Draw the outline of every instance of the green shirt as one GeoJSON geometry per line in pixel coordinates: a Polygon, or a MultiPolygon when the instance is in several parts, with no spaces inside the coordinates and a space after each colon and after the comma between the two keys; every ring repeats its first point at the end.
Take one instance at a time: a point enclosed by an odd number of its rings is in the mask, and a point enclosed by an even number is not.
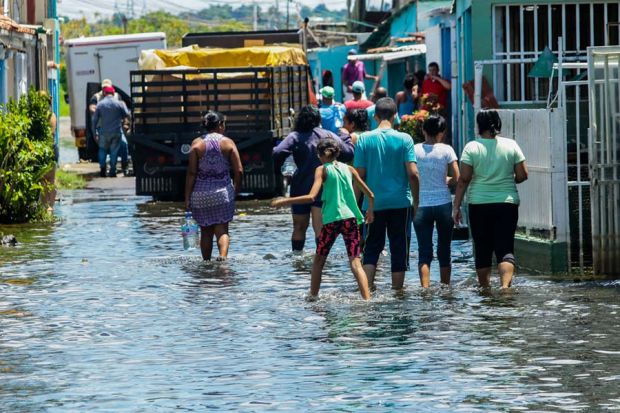
{"type": "Polygon", "coordinates": [[[322,216],[324,224],[352,218],[356,218],[359,224],[363,223],[363,216],[357,204],[353,188],[352,175],[348,165],[337,162],[323,164],[326,177],[323,184],[322,195],[322,216]]]}
{"type": "Polygon", "coordinates": [[[519,198],[514,177],[514,166],[526,160],[519,146],[514,140],[500,137],[494,139],[478,138],[466,144],[461,157],[462,163],[473,166],[473,175],[468,192],[468,203],[473,204],[504,203],[519,204],[519,198]]]}

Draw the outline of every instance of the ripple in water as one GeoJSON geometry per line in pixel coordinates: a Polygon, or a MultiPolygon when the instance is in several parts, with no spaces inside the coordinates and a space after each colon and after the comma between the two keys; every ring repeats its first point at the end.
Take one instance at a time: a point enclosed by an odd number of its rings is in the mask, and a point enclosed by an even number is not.
{"type": "Polygon", "coordinates": [[[420,290],[415,272],[407,273],[407,289],[401,295],[391,291],[387,259],[382,259],[376,292],[370,302],[361,301],[340,240],[336,244],[325,271],[320,298],[313,302],[306,301],[312,257],[311,240],[302,256],[289,254],[290,218],[252,203],[232,226],[231,258],[225,262],[202,262],[197,251],[182,253],[176,230],[181,213],[179,205],[146,203],[144,199],[128,196],[95,197],[87,191],[77,192],[59,206],[60,221],[52,226],[10,228],[24,243],[18,248],[0,252],[0,368],[2,411],[19,412],[44,411],[58,412],[261,411],[372,412],[603,411],[620,409],[620,340],[617,336],[620,283],[613,281],[577,283],[551,281],[520,274],[510,292],[478,290],[472,269],[471,244],[455,242],[453,286],[440,287],[436,271],[429,291],[420,290]]]}

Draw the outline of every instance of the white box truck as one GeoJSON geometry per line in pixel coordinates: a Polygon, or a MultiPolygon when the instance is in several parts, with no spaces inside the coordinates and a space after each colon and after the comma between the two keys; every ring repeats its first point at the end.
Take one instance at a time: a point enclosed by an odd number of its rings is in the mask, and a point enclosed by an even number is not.
{"type": "Polygon", "coordinates": [[[88,108],[88,101],[93,94],[100,90],[100,84],[105,79],[110,79],[121,96],[130,105],[130,71],[138,69],[138,60],[143,50],[166,48],[166,37],[164,32],[104,36],[72,39],[64,41],[66,49],[67,79],[71,119],[71,127],[80,159],[96,161],[97,157],[97,148],[92,136],[88,108]]]}

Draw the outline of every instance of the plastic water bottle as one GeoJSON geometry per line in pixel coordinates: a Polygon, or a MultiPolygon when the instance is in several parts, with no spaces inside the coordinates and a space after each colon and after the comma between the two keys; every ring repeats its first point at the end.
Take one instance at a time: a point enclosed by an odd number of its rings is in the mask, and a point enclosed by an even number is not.
{"type": "Polygon", "coordinates": [[[190,211],[187,211],[181,225],[181,233],[183,241],[183,246],[184,250],[189,250],[197,248],[199,244],[199,227],[196,221],[194,220],[190,211]]]}
{"type": "Polygon", "coordinates": [[[292,177],[296,171],[297,169],[294,159],[292,155],[289,155],[284,162],[281,168],[281,172],[283,176],[288,177],[292,177]]]}

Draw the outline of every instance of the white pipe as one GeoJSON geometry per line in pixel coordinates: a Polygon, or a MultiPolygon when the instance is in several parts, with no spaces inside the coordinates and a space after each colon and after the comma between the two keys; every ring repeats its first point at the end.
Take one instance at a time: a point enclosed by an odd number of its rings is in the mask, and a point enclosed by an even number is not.
{"type": "Polygon", "coordinates": [[[476,62],[475,65],[475,75],[474,106],[474,115],[477,115],[481,108],[481,92],[482,84],[483,68],[483,64],[476,62]]]}

